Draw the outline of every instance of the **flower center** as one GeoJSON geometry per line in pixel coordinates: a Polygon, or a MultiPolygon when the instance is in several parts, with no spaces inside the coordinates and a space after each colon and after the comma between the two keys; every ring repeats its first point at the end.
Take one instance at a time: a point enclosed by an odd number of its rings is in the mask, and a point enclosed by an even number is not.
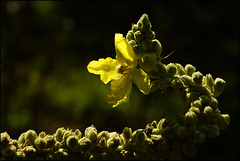
{"type": "Polygon", "coordinates": [[[129,66],[123,66],[121,65],[117,68],[118,72],[119,73],[123,74],[127,73],[127,70],[131,67],[129,66]]]}

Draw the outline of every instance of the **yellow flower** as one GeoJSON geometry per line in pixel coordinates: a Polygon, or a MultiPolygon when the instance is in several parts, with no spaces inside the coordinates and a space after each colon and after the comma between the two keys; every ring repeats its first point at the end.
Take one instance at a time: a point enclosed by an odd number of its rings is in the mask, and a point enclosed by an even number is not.
{"type": "Polygon", "coordinates": [[[88,71],[91,73],[100,75],[100,79],[106,84],[111,81],[110,93],[108,95],[108,102],[115,107],[122,103],[128,102],[129,98],[132,88],[132,82],[136,84],[139,90],[143,93],[147,95],[150,91],[150,79],[147,74],[141,69],[136,68],[138,62],[137,57],[134,52],[130,44],[125,39],[122,34],[115,34],[115,40],[116,60],[109,57],[105,59],[101,58],[97,61],[94,60],[89,63],[87,67],[88,71]]]}

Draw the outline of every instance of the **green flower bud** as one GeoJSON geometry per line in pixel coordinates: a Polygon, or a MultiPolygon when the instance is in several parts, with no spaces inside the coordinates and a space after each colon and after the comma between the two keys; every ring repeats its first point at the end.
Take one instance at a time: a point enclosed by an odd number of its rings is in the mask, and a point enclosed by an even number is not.
{"type": "Polygon", "coordinates": [[[192,75],[196,70],[197,69],[190,64],[188,64],[185,66],[185,70],[187,74],[187,75],[192,76],[192,75]]]}
{"type": "Polygon", "coordinates": [[[106,137],[100,137],[102,138],[98,141],[100,142],[98,142],[100,147],[103,148],[107,147],[107,141],[106,137]]]}
{"type": "Polygon", "coordinates": [[[208,125],[208,132],[207,130],[206,135],[210,138],[215,138],[219,136],[220,134],[219,129],[217,125],[208,125]]]}
{"type": "Polygon", "coordinates": [[[40,134],[39,132],[39,137],[44,138],[46,137],[46,134],[43,130],[40,134]]]}
{"type": "MultiPolygon", "coordinates": [[[[16,148],[19,148],[19,145],[17,140],[16,139],[12,139],[10,142],[10,144],[14,145],[16,148]]],[[[2,144],[0,145],[3,147],[4,147],[2,144]]]]}
{"type": "Polygon", "coordinates": [[[188,125],[195,125],[197,123],[198,119],[197,115],[193,112],[191,111],[187,111],[189,112],[185,113],[185,123],[188,125]]]}
{"type": "Polygon", "coordinates": [[[215,81],[214,92],[214,96],[217,97],[223,93],[221,92],[223,92],[226,85],[226,81],[224,81],[224,80],[220,78],[216,78],[215,81]]]}
{"type": "Polygon", "coordinates": [[[175,63],[176,65],[177,71],[177,75],[181,75],[179,76],[183,75],[186,75],[187,74],[184,68],[181,64],[177,63],[175,63]]]}
{"type": "Polygon", "coordinates": [[[37,137],[37,135],[35,131],[33,130],[28,130],[25,134],[25,140],[28,141],[29,144],[27,145],[32,145],[37,137]]]}
{"type": "Polygon", "coordinates": [[[117,149],[120,143],[120,139],[117,133],[116,132],[112,132],[108,134],[110,135],[110,137],[107,141],[107,148],[112,149],[110,150],[114,150],[117,149]]]}
{"type": "Polygon", "coordinates": [[[135,24],[133,24],[132,27],[132,31],[134,32],[139,31],[138,26],[135,24]]]}
{"type": "Polygon", "coordinates": [[[74,132],[78,139],[80,139],[82,136],[82,134],[80,130],[78,129],[76,129],[75,132],[74,132]]]}
{"type": "Polygon", "coordinates": [[[210,99],[209,105],[213,108],[211,109],[216,110],[218,107],[218,100],[216,98],[212,97],[210,99]]]}
{"type": "MultiPolygon", "coordinates": [[[[151,50],[152,48],[152,40],[148,40],[146,39],[142,41],[141,40],[140,45],[142,50],[146,52],[147,51],[151,50]]],[[[154,53],[154,55],[155,55],[155,54],[154,53]]]]}
{"type": "Polygon", "coordinates": [[[194,84],[192,80],[192,76],[191,78],[189,75],[183,75],[179,78],[181,78],[185,84],[189,86],[193,86],[194,84]]]}
{"type": "Polygon", "coordinates": [[[210,106],[206,106],[204,109],[203,113],[205,113],[203,114],[209,118],[213,116],[213,110],[210,106]]]}
{"type": "Polygon", "coordinates": [[[63,137],[63,136],[66,131],[63,127],[59,128],[58,128],[56,132],[55,131],[56,140],[60,142],[62,141],[63,137]]]}
{"type": "Polygon", "coordinates": [[[5,148],[1,149],[1,152],[2,156],[6,157],[10,157],[14,155],[17,149],[14,145],[7,145],[5,148]]]}
{"type": "Polygon", "coordinates": [[[52,151],[54,151],[54,152],[59,150],[62,145],[59,141],[56,141],[54,145],[52,147],[52,151]]]}
{"type": "Polygon", "coordinates": [[[35,139],[34,143],[36,147],[38,150],[42,150],[46,149],[47,145],[47,143],[45,139],[38,137],[39,138],[35,139]]]}
{"type": "Polygon", "coordinates": [[[189,135],[187,127],[183,126],[181,126],[177,128],[176,135],[181,139],[182,139],[188,136],[189,135]]]}
{"type": "Polygon", "coordinates": [[[171,83],[172,87],[175,88],[182,88],[183,86],[183,82],[178,78],[174,78],[171,83]]]}
{"type": "Polygon", "coordinates": [[[134,39],[134,34],[132,30],[129,30],[126,36],[127,41],[135,40],[134,39]]]}
{"type": "Polygon", "coordinates": [[[163,141],[162,135],[154,134],[151,135],[151,141],[152,139],[153,143],[157,143],[155,144],[160,143],[163,141]]]}
{"type": "Polygon", "coordinates": [[[149,72],[155,68],[156,64],[156,56],[152,54],[145,54],[141,55],[141,56],[139,60],[139,64],[141,68],[147,72],[149,72]]]}
{"type": "Polygon", "coordinates": [[[160,131],[164,128],[165,128],[169,125],[169,121],[165,118],[163,118],[158,122],[157,127],[160,131]]]}
{"type": "Polygon", "coordinates": [[[1,148],[5,148],[9,143],[10,141],[10,137],[7,132],[3,132],[2,134],[1,132],[1,148]]]}
{"type": "Polygon", "coordinates": [[[186,102],[189,103],[193,102],[193,101],[197,100],[200,94],[201,93],[193,91],[189,93],[186,93],[186,102]]]}
{"type": "Polygon", "coordinates": [[[97,139],[97,130],[93,125],[91,126],[86,128],[85,131],[85,136],[93,142],[95,142],[97,139]]]}
{"type": "Polygon", "coordinates": [[[135,141],[135,143],[140,144],[140,145],[144,143],[146,135],[144,131],[141,129],[139,129],[135,131],[134,132],[132,136],[133,141],[135,141]]]}
{"type": "Polygon", "coordinates": [[[193,138],[193,143],[196,144],[194,143],[201,144],[205,139],[205,134],[201,132],[197,131],[198,132],[194,133],[193,138]]]}
{"type": "Polygon", "coordinates": [[[91,147],[91,140],[86,137],[82,137],[78,142],[79,146],[82,151],[85,151],[91,147]]]}
{"type": "Polygon", "coordinates": [[[217,125],[220,130],[223,130],[227,128],[230,122],[230,116],[227,114],[219,114],[217,118],[217,125]]]}
{"type": "Polygon", "coordinates": [[[193,82],[197,85],[202,85],[203,75],[203,74],[198,71],[199,72],[194,72],[192,75],[193,82]]]}
{"type": "Polygon", "coordinates": [[[25,150],[26,158],[27,159],[29,160],[34,158],[32,157],[36,156],[35,155],[37,151],[36,150],[33,146],[27,146],[25,150]]]}
{"type": "Polygon", "coordinates": [[[26,156],[24,152],[22,150],[20,151],[16,151],[16,152],[12,158],[12,160],[26,160],[26,156]]]}
{"type": "Polygon", "coordinates": [[[199,108],[201,111],[202,107],[202,104],[200,100],[196,100],[192,102],[191,105],[193,107],[199,108]]]}
{"type": "Polygon", "coordinates": [[[175,64],[173,63],[169,63],[166,67],[168,72],[170,76],[174,76],[176,73],[177,69],[175,64]]]}
{"type": "Polygon", "coordinates": [[[215,85],[213,78],[211,74],[207,74],[205,77],[205,83],[209,90],[212,92],[214,91],[214,83],[215,85]]]}
{"type": "Polygon", "coordinates": [[[102,138],[106,138],[107,141],[110,137],[109,132],[107,131],[100,131],[102,132],[98,133],[97,137],[97,141],[98,143],[101,139],[102,138]]]}
{"type": "Polygon", "coordinates": [[[47,147],[52,147],[56,142],[55,137],[51,135],[47,135],[45,138],[45,139],[47,143],[47,147]]]}
{"type": "Polygon", "coordinates": [[[198,116],[200,113],[200,109],[196,107],[192,107],[188,110],[193,112],[198,116]]]}
{"type": "Polygon", "coordinates": [[[65,143],[66,143],[67,138],[73,135],[73,133],[74,132],[70,131],[67,130],[63,135],[63,137],[62,138],[65,143]]]}
{"type": "Polygon", "coordinates": [[[175,135],[175,133],[172,127],[165,127],[167,128],[163,128],[160,132],[162,132],[159,134],[161,134],[163,139],[167,141],[174,139],[175,135]]]}
{"type": "Polygon", "coordinates": [[[129,127],[130,128],[126,127],[123,129],[123,133],[122,131],[123,135],[124,141],[127,142],[129,141],[132,135],[132,129],[129,127]]]}
{"type": "Polygon", "coordinates": [[[143,33],[146,31],[146,28],[142,21],[138,21],[137,24],[139,30],[143,33]]]}
{"type": "MultiPolygon", "coordinates": [[[[162,51],[162,46],[160,42],[156,39],[152,40],[152,50],[151,51],[158,57],[161,55],[162,51]]],[[[154,35],[153,38],[155,35],[155,34],[153,31],[154,35]]]]}
{"type": "Polygon", "coordinates": [[[210,99],[207,95],[202,95],[199,97],[199,101],[200,100],[202,105],[209,105],[210,99]]]}
{"type": "Polygon", "coordinates": [[[191,157],[195,155],[197,150],[197,149],[196,145],[190,143],[184,142],[182,145],[181,149],[184,154],[189,157],[191,157]]]}
{"type": "Polygon", "coordinates": [[[78,138],[75,136],[69,136],[66,141],[66,144],[68,148],[72,149],[76,149],[78,144],[78,138]]]}
{"type": "MultiPolygon", "coordinates": [[[[62,160],[67,160],[69,156],[69,155],[66,151],[66,150],[62,148],[60,149],[56,152],[54,153],[58,156],[55,157],[62,160]]],[[[51,158],[50,157],[50,159],[51,159],[51,158]]]]}
{"type": "Polygon", "coordinates": [[[135,41],[139,43],[142,42],[143,38],[144,38],[143,34],[139,31],[134,32],[134,35],[135,41]]]}
{"type": "Polygon", "coordinates": [[[19,136],[18,141],[20,145],[21,146],[25,144],[25,132],[23,133],[19,136]]]}

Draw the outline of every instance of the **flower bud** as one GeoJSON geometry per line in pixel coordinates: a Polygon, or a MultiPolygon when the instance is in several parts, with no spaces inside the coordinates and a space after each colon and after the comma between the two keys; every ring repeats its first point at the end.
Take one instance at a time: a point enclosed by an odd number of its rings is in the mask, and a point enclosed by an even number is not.
{"type": "Polygon", "coordinates": [[[28,141],[29,141],[29,145],[32,145],[37,137],[37,135],[35,131],[33,130],[28,130],[25,134],[25,140],[28,141]]]}
{"type": "Polygon", "coordinates": [[[1,152],[2,156],[6,157],[10,157],[14,155],[17,149],[14,145],[7,145],[5,148],[1,149],[1,152]]]}
{"type": "MultiPolygon", "coordinates": [[[[19,146],[17,139],[16,141],[16,139],[12,139],[10,142],[10,144],[14,145],[18,150],[19,146]]],[[[1,146],[3,147],[2,143],[1,146]]]]}
{"type": "Polygon", "coordinates": [[[157,127],[160,131],[164,128],[168,126],[169,124],[168,120],[165,118],[163,118],[158,122],[157,127]]]}
{"type": "Polygon", "coordinates": [[[181,139],[182,139],[188,136],[189,135],[187,127],[183,126],[181,126],[177,128],[176,135],[181,139]]]}
{"type": "Polygon", "coordinates": [[[183,82],[178,78],[174,78],[171,83],[172,87],[175,88],[179,88],[183,87],[183,82]]]}
{"type": "MultiPolygon", "coordinates": [[[[151,50],[152,48],[152,40],[148,40],[146,39],[141,42],[140,43],[141,49],[146,52],[147,51],[151,50]]],[[[154,55],[155,55],[155,54],[154,53],[154,55]]]]}
{"type": "Polygon", "coordinates": [[[160,134],[160,130],[157,128],[153,128],[152,130],[152,134],[160,135],[158,134],[160,134]]]}
{"type": "Polygon", "coordinates": [[[207,74],[205,77],[205,83],[207,87],[208,87],[211,92],[213,92],[215,82],[214,84],[214,82],[213,78],[211,74],[207,74]]]}
{"type": "Polygon", "coordinates": [[[176,73],[177,69],[175,64],[173,63],[169,63],[166,67],[168,72],[170,76],[174,76],[176,73]]]}
{"type": "Polygon", "coordinates": [[[211,109],[216,110],[218,107],[218,100],[216,98],[212,97],[210,99],[209,105],[213,108],[211,109]]]}
{"type": "MultiPolygon", "coordinates": [[[[139,30],[143,33],[146,31],[146,28],[142,21],[138,21],[137,24],[139,30]]],[[[140,20],[141,20],[141,19],[140,18],[140,20]]]]}
{"type": "Polygon", "coordinates": [[[22,150],[20,151],[16,151],[16,152],[12,158],[14,160],[26,160],[26,156],[24,152],[22,150]]]}
{"type": "Polygon", "coordinates": [[[147,72],[149,72],[155,68],[156,64],[156,56],[152,54],[145,54],[141,55],[141,56],[139,60],[139,64],[141,68],[147,72]]]}
{"type": "Polygon", "coordinates": [[[189,86],[193,86],[194,84],[192,80],[192,79],[193,78],[188,75],[182,75],[181,78],[185,84],[189,86]]]}
{"type": "Polygon", "coordinates": [[[35,139],[34,143],[36,147],[38,150],[42,150],[46,148],[47,147],[47,143],[45,139],[38,137],[39,138],[35,139]]]}
{"type": "Polygon", "coordinates": [[[203,112],[206,117],[208,117],[208,118],[213,116],[213,109],[209,106],[207,106],[205,107],[203,112]]]}
{"type": "Polygon", "coordinates": [[[54,145],[52,147],[52,151],[58,151],[62,145],[59,141],[56,141],[54,145]]]}
{"type": "Polygon", "coordinates": [[[28,160],[33,159],[33,158],[37,151],[36,150],[33,146],[27,146],[25,150],[26,158],[28,160]]]}
{"type": "Polygon", "coordinates": [[[202,95],[198,97],[200,98],[199,99],[202,105],[209,105],[210,99],[207,95],[202,95]]]}
{"type": "Polygon", "coordinates": [[[110,137],[107,141],[107,148],[112,149],[110,150],[114,150],[117,149],[120,143],[120,139],[117,133],[116,132],[112,132],[108,134],[110,135],[110,137]]]}
{"type": "Polygon", "coordinates": [[[224,80],[220,78],[216,78],[215,81],[214,92],[214,96],[217,97],[223,93],[221,92],[223,92],[226,85],[226,81],[224,81],[224,80]]]}
{"type": "Polygon", "coordinates": [[[70,131],[67,130],[63,135],[63,141],[66,142],[67,138],[73,135],[73,133],[74,132],[70,131]]]}
{"type": "Polygon", "coordinates": [[[60,129],[59,127],[55,133],[56,137],[56,140],[60,142],[61,142],[63,138],[63,136],[66,131],[62,126],[60,129]]]}
{"type": "Polygon", "coordinates": [[[199,92],[191,91],[193,92],[186,93],[186,102],[189,103],[193,102],[193,101],[197,100],[200,94],[199,92]]]}
{"type": "Polygon", "coordinates": [[[195,125],[197,123],[198,119],[197,115],[193,112],[191,111],[187,111],[189,112],[185,113],[185,123],[188,125],[195,125]]]}
{"type": "Polygon", "coordinates": [[[217,125],[220,130],[223,130],[227,128],[230,122],[230,118],[228,114],[219,114],[217,118],[217,125]]]}
{"type": "Polygon", "coordinates": [[[85,131],[85,136],[93,142],[95,142],[97,139],[97,130],[93,125],[91,126],[86,128],[85,131]]]}
{"type": "Polygon", "coordinates": [[[39,133],[39,137],[44,138],[46,137],[46,132],[42,131],[43,132],[39,133]]]}
{"type": "MultiPolygon", "coordinates": [[[[162,46],[160,42],[156,39],[153,39],[152,42],[152,47],[151,51],[158,57],[161,55],[162,51],[162,46]]],[[[153,31],[154,35],[155,37],[155,34],[153,31]]]]}
{"type": "Polygon", "coordinates": [[[134,39],[134,34],[132,30],[129,30],[126,36],[127,41],[135,40],[134,39]]]}
{"type": "Polygon", "coordinates": [[[82,136],[82,134],[80,130],[78,129],[76,129],[75,132],[74,132],[78,139],[80,139],[82,136]]]}
{"type": "Polygon", "coordinates": [[[215,138],[219,136],[220,134],[219,129],[217,125],[208,125],[208,132],[207,130],[206,135],[210,138],[215,138]]]}
{"type": "Polygon", "coordinates": [[[1,148],[2,148],[6,147],[9,143],[10,141],[10,137],[7,132],[3,132],[2,134],[1,132],[1,148]]]}
{"type": "Polygon", "coordinates": [[[100,148],[104,148],[107,147],[107,141],[106,137],[101,137],[101,138],[98,143],[99,143],[100,148]]]}
{"type": "Polygon", "coordinates": [[[201,114],[200,113],[200,109],[196,107],[192,107],[188,110],[193,112],[197,115],[201,114]]]}
{"type": "Polygon", "coordinates": [[[199,108],[201,110],[202,109],[202,105],[200,100],[196,100],[192,102],[191,105],[193,107],[199,108]]]}
{"type": "Polygon", "coordinates": [[[137,32],[134,32],[134,37],[136,42],[140,43],[143,39],[144,38],[143,34],[139,31],[135,31],[137,32]]]}
{"type": "Polygon", "coordinates": [[[110,137],[110,136],[108,131],[100,131],[102,132],[98,133],[97,138],[97,144],[101,139],[102,138],[106,138],[107,141],[110,137]]]}
{"type": "Polygon", "coordinates": [[[205,134],[201,132],[197,131],[198,132],[194,133],[193,138],[193,143],[195,144],[196,143],[201,144],[205,139],[205,134]]]}
{"type": "Polygon", "coordinates": [[[190,157],[194,156],[197,150],[197,149],[196,145],[190,143],[184,142],[181,147],[182,152],[187,156],[190,157]]]}
{"type": "Polygon", "coordinates": [[[123,137],[126,143],[127,142],[130,140],[130,139],[132,135],[132,129],[129,127],[130,128],[126,127],[123,129],[123,137]]]}
{"type": "Polygon", "coordinates": [[[25,144],[25,133],[27,132],[25,132],[21,134],[18,139],[19,144],[21,145],[25,144]]]}
{"type": "Polygon", "coordinates": [[[55,137],[52,135],[47,135],[45,138],[45,139],[47,143],[47,147],[52,147],[56,142],[55,137]]]}
{"type": "Polygon", "coordinates": [[[134,32],[139,31],[138,26],[135,24],[133,24],[132,27],[132,31],[134,32]]]}
{"type": "Polygon", "coordinates": [[[185,70],[187,74],[187,75],[192,76],[192,75],[196,70],[197,69],[190,64],[188,64],[185,66],[185,70]]]}
{"type": "Polygon", "coordinates": [[[205,125],[200,125],[199,127],[198,125],[198,130],[201,132],[206,133],[208,131],[208,127],[205,125]]]}
{"type": "Polygon", "coordinates": [[[179,76],[183,75],[186,75],[187,74],[184,68],[181,64],[177,63],[175,63],[176,65],[177,71],[177,75],[181,75],[179,76]]]}
{"type": "Polygon", "coordinates": [[[85,151],[91,147],[91,140],[86,137],[82,137],[78,142],[79,145],[81,150],[84,151],[85,151]]]}
{"type": "Polygon", "coordinates": [[[72,149],[76,149],[78,144],[78,138],[75,136],[69,136],[66,141],[66,144],[68,148],[72,149]]]}
{"type": "Polygon", "coordinates": [[[198,71],[199,72],[194,72],[192,75],[193,82],[197,85],[202,85],[203,75],[203,74],[198,71]]]}

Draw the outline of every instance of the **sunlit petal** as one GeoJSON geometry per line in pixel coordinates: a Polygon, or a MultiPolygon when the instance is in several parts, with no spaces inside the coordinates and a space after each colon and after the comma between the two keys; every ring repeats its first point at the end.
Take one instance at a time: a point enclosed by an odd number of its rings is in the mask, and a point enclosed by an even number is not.
{"type": "Polygon", "coordinates": [[[89,72],[95,74],[100,75],[100,79],[106,84],[110,81],[114,79],[116,79],[124,75],[118,72],[118,68],[120,65],[120,63],[115,59],[113,59],[109,57],[108,57],[105,59],[101,58],[97,61],[92,61],[88,64],[87,68],[89,72]]]}
{"type": "Polygon", "coordinates": [[[109,94],[108,95],[108,102],[114,105],[111,107],[115,107],[121,104],[129,101],[130,94],[132,89],[132,81],[131,77],[133,77],[129,74],[126,74],[121,78],[117,80],[111,82],[111,90],[109,94]]]}
{"type": "Polygon", "coordinates": [[[141,69],[134,68],[132,71],[133,73],[133,81],[137,86],[139,90],[143,93],[147,95],[148,94],[150,93],[150,79],[148,75],[141,69]]]}
{"type": "Polygon", "coordinates": [[[124,38],[122,34],[115,34],[115,44],[116,54],[116,58],[119,62],[124,63],[126,63],[131,66],[134,67],[137,65],[137,57],[134,52],[132,46],[126,41],[125,36],[124,38]]]}

